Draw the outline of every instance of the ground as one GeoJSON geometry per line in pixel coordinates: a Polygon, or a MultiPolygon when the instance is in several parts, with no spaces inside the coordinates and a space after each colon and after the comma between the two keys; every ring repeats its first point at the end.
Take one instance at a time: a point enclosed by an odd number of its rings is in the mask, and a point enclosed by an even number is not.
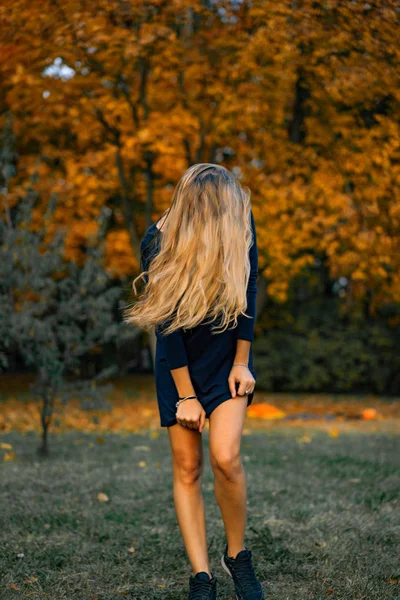
{"type": "MultiPolygon", "coordinates": [[[[119,380],[104,409],[82,410],[77,402],[57,404],[50,435],[50,457],[42,460],[37,454],[40,430],[38,404],[33,401],[29,390],[30,377],[2,377],[0,384],[0,599],[115,600],[122,598],[160,600],[186,600],[190,568],[176,518],[173,502],[171,463],[167,430],[160,428],[152,376],[119,380]]],[[[242,443],[242,456],[248,480],[248,511],[245,545],[253,551],[254,563],[269,600],[400,600],[400,426],[399,399],[360,395],[268,394],[258,390],[253,404],[268,402],[280,410],[281,419],[246,418],[242,443]],[[374,420],[359,419],[365,408],[377,409],[374,420]]],[[[218,600],[233,599],[232,583],[219,564],[225,541],[223,524],[213,491],[213,476],[208,460],[208,422],[203,434],[206,464],[203,481],[211,568],[219,578],[218,600]]]]}
{"type": "MultiPolygon", "coordinates": [[[[139,433],[98,434],[68,431],[50,436],[51,458],[42,460],[36,456],[37,432],[5,432],[0,441],[11,445],[15,458],[1,462],[0,599],[115,600],[119,598],[166,600],[186,600],[188,580],[191,571],[177,524],[173,503],[169,444],[166,430],[144,430],[139,433]]],[[[248,514],[246,544],[253,552],[256,569],[265,589],[267,599],[393,600],[400,597],[399,541],[400,537],[399,482],[400,437],[394,433],[350,430],[331,435],[329,430],[279,425],[274,428],[253,430],[247,422],[242,442],[242,456],[248,479],[248,514]]],[[[203,433],[206,463],[203,483],[211,566],[219,580],[219,600],[234,598],[232,584],[218,563],[225,543],[223,525],[213,492],[213,476],[208,460],[208,430],[203,433]]]]}

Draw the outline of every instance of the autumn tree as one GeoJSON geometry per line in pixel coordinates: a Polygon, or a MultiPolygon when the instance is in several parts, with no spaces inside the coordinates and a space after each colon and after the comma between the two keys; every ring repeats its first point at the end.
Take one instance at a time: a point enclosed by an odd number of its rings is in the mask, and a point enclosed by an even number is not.
{"type": "MultiPolygon", "coordinates": [[[[399,16],[395,0],[370,3],[333,0],[327,2],[254,0],[241,2],[168,1],[111,3],[107,2],[5,0],[2,10],[2,78],[4,110],[12,113],[18,151],[19,174],[11,183],[12,202],[18,203],[28,182],[37,175],[36,188],[45,205],[54,192],[59,198],[57,215],[48,239],[60,224],[68,222],[67,256],[83,261],[81,247],[88,233],[95,231],[102,206],[112,209],[112,221],[108,232],[107,269],[121,277],[130,277],[138,267],[140,238],[147,224],[167,208],[173,187],[183,172],[193,162],[218,162],[232,169],[253,191],[253,206],[259,233],[260,271],[271,298],[284,302],[292,279],[319,260],[331,278],[345,277],[348,283],[341,307],[348,311],[363,309],[370,315],[387,302],[400,302],[399,259],[399,96],[397,35],[399,16]]],[[[36,220],[46,208],[38,206],[36,220]]]]}

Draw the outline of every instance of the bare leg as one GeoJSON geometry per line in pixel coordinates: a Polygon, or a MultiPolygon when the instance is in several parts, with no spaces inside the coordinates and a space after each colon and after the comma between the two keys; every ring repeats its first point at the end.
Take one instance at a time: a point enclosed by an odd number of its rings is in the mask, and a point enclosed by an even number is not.
{"type": "Polygon", "coordinates": [[[224,524],[228,546],[228,556],[236,557],[239,551],[244,549],[244,540],[246,521],[247,481],[240,454],[240,445],[247,405],[247,397],[237,397],[224,402],[214,409],[210,416],[209,433],[210,460],[214,475],[214,490],[216,499],[220,509],[224,524]]]}
{"type": "Polygon", "coordinates": [[[204,466],[202,435],[199,431],[185,428],[178,423],[168,427],[172,456],[173,474],[173,486],[174,502],[178,521],[190,563],[195,574],[200,571],[205,571],[211,576],[209,566],[206,535],[205,514],[201,483],[204,466]]]}

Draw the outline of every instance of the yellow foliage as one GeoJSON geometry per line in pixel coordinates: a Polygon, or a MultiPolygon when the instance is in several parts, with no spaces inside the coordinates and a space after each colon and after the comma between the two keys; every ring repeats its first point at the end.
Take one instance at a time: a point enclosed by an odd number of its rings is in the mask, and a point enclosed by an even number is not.
{"type": "Polygon", "coordinates": [[[58,196],[56,227],[67,230],[67,256],[82,262],[81,244],[97,229],[100,210],[107,205],[113,212],[112,227],[107,236],[107,270],[120,277],[131,277],[139,267],[139,240],[144,232],[143,216],[148,201],[156,218],[168,207],[174,185],[189,165],[195,162],[224,162],[239,173],[243,182],[250,187],[258,231],[260,266],[269,283],[268,293],[280,303],[286,300],[290,281],[318,256],[326,257],[331,277],[345,276],[352,282],[351,293],[361,298],[368,292],[375,307],[389,301],[400,301],[400,255],[398,251],[400,231],[400,128],[398,119],[400,95],[397,3],[393,0],[370,4],[326,2],[322,11],[309,0],[298,7],[291,1],[250,3],[246,8],[226,3],[224,20],[216,15],[214,6],[199,1],[167,2],[155,13],[147,2],[115,3],[111,19],[107,1],[79,5],[73,0],[55,6],[50,0],[34,3],[24,0],[5,0],[1,55],[8,57],[0,63],[1,113],[12,113],[18,153],[18,174],[10,184],[10,204],[17,202],[26,187],[33,186],[41,201],[38,211],[44,212],[52,193],[58,196]],[[140,21],[140,33],[130,25],[140,21]],[[176,23],[182,24],[178,35],[176,23]]]}

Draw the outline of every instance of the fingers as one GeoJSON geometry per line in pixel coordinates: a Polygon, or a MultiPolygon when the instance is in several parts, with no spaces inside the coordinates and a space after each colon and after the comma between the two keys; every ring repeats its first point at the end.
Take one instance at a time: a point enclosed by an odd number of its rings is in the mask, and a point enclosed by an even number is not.
{"type": "Polygon", "coordinates": [[[200,416],[199,429],[200,434],[203,431],[205,423],[206,418],[206,414],[205,410],[203,410],[200,416]]]}
{"type": "Polygon", "coordinates": [[[197,429],[196,422],[192,421],[193,420],[181,419],[177,419],[178,423],[182,426],[188,429],[197,429]]]}
{"type": "Polygon", "coordinates": [[[243,396],[241,395],[245,395],[245,391],[249,389],[246,387],[247,383],[247,381],[243,380],[240,383],[240,385],[238,391],[238,395],[243,396]]]}
{"type": "Polygon", "coordinates": [[[236,395],[236,378],[233,376],[229,376],[228,381],[230,392],[233,399],[236,395]]]}
{"type": "Polygon", "coordinates": [[[177,421],[181,426],[187,428],[185,429],[198,430],[199,428],[199,423],[200,419],[199,419],[196,421],[185,420],[181,419],[177,419],[177,421]]]}
{"type": "Polygon", "coordinates": [[[188,417],[184,416],[180,417],[177,416],[177,422],[182,426],[188,429],[197,430],[201,433],[204,428],[206,417],[206,413],[204,409],[202,409],[198,417],[192,416],[188,417]]]}
{"type": "Polygon", "coordinates": [[[238,395],[247,395],[253,392],[254,391],[255,383],[253,379],[245,379],[240,382],[240,385],[238,391],[238,395]],[[248,394],[245,394],[247,390],[248,394]]]}
{"type": "Polygon", "coordinates": [[[197,399],[191,399],[178,406],[178,410],[176,413],[176,417],[177,423],[186,428],[195,430],[199,429],[200,419],[202,413],[205,410],[197,399]]]}
{"type": "Polygon", "coordinates": [[[246,395],[246,390],[249,395],[254,390],[255,384],[255,380],[252,376],[251,371],[247,367],[237,365],[237,366],[233,368],[228,378],[228,383],[230,392],[233,399],[238,395],[241,396],[246,395]],[[239,384],[239,387],[236,391],[236,385],[239,384]]]}

